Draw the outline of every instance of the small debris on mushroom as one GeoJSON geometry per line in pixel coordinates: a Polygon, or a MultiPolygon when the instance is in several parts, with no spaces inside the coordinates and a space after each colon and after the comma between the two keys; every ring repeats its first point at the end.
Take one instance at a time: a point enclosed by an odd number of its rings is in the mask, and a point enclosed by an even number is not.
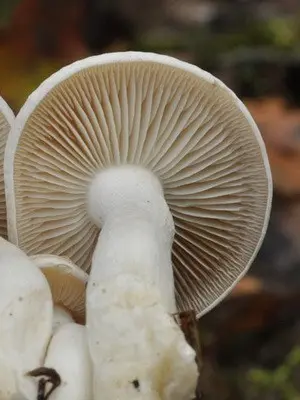
{"type": "Polygon", "coordinates": [[[139,380],[138,379],[134,379],[132,382],[133,385],[135,389],[139,390],[140,386],[139,380]]]}
{"type": "Polygon", "coordinates": [[[38,382],[38,388],[37,399],[35,400],[47,400],[57,387],[61,384],[61,380],[60,376],[55,369],[51,368],[41,367],[27,373],[27,375],[32,377],[39,378],[40,378],[38,382]],[[47,384],[48,384],[52,385],[51,386],[48,392],[47,390],[47,384]]]}

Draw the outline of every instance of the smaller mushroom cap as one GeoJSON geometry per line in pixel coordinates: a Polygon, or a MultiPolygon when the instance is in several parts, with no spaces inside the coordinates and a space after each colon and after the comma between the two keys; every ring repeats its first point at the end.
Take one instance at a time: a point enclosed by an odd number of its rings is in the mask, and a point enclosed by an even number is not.
{"type": "Polygon", "coordinates": [[[4,184],[3,164],[5,148],[6,143],[9,132],[12,124],[14,120],[14,115],[13,113],[5,101],[0,96],[0,236],[6,238],[7,238],[6,208],[4,184]]]}
{"type": "Polygon", "coordinates": [[[31,257],[32,261],[42,270],[48,282],[51,289],[54,304],[64,309],[70,313],[75,322],[81,324],[85,324],[85,309],[86,287],[88,275],[67,258],[53,255],[40,254],[31,257]]]}

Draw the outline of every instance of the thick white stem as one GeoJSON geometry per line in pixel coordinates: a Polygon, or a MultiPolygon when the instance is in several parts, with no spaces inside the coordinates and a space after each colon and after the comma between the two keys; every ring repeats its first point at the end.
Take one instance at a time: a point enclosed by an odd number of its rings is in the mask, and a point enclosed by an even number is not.
{"type": "Polygon", "coordinates": [[[89,199],[89,210],[96,223],[102,227],[94,255],[87,293],[87,320],[89,345],[94,369],[94,395],[96,400],[109,400],[113,398],[153,400],[186,400],[193,397],[197,378],[197,369],[194,359],[195,353],[187,344],[182,333],[172,318],[170,314],[176,311],[174,282],[171,259],[171,250],[174,233],[174,225],[172,217],[163,195],[163,191],[159,181],[152,173],[139,167],[126,166],[110,169],[100,173],[94,180],[91,187],[89,199]]]}
{"type": "Polygon", "coordinates": [[[67,310],[60,306],[56,305],[55,305],[53,309],[53,316],[52,331],[54,332],[60,327],[65,324],[69,323],[74,322],[74,321],[71,315],[67,310]]]}
{"type": "Polygon", "coordinates": [[[94,255],[93,266],[90,277],[89,290],[106,281],[112,281],[121,274],[133,275],[155,288],[162,304],[166,307],[167,312],[176,312],[173,275],[171,259],[171,250],[174,233],[174,224],[171,214],[163,196],[162,188],[157,178],[146,170],[135,167],[124,166],[120,168],[113,168],[100,173],[95,179],[92,185],[90,195],[90,212],[95,221],[102,229],[94,255]]]}

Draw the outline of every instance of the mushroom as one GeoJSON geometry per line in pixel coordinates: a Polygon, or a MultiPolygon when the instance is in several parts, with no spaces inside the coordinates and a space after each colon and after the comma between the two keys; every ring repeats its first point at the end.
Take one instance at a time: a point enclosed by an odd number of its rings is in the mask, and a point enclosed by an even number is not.
{"type": "Polygon", "coordinates": [[[51,334],[52,312],[52,301],[50,289],[44,276],[31,260],[19,249],[0,237],[0,272],[1,276],[0,283],[0,400],[8,400],[24,396],[29,399],[33,399],[37,388],[25,374],[32,368],[43,363],[46,350],[51,334]]]}
{"type": "Polygon", "coordinates": [[[63,68],[49,78],[29,97],[16,119],[13,135],[9,136],[5,158],[5,175],[10,239],[31,254],[39,250],[67,256],[86,271],[91,270],[87,291],[87,319],[88,339],[94,374],[94,398],[103,400],[121,397],[127,399],[187,399],[193,396],[197,375],[193,350],[186,344],[182,333],[170,315],[176,311],[194,309],[199,317],[223,299],[247,271],[259,249],[266,231],[271,206],[272,188],[271,175],[265,147],[257,127],[244,105],[221,81],[197,67],[170,57],[150,53],[126,52],[90,57],[63,68]]]}
{"type": "MultiPolygon", "coordinates": [[[[74,323],[65,323],[56,330],[50,342],[47,352],[44,368],[39,368],[35,371],[40,372],[40,374],[31,371],[31,375],[36,376],[44,376],[51,377],[52,371],[56,371],[58,378],[58,383],[53,388],[53,392],[50,397],[51,400],[63,400],[67,399],[78,400],[92,400],[92,373],[91,362],[87,342],[85,326],[74,323]]],[[[47,389],[46,384],[43,389],[41,400],[48,398],[49,392],[46,392],[47,389]]],[[[42,377],[39,382],[39,386],[44,381],[42,377]]],[[[51,381],[55,381],[53,378],[51,381]]]]}
{"type": "MultiPolygon", "coordinates": [[[[47,280],[51,289],[54,304],[53,323],[53,336],[48,347],[45,362],[43,368],[37,368],[29,373],[32,377],[39,378],[39,389],[43,384],[45,375],[52,385],[51,400],[69,399],[78,400],[87,400],[91,399],[92,384],[91,379],[92,373],[91,369],[89,352],[87,347],[86,334],[86,328],[79,324],[84,324],[85,320],[85,291],[87,280],[87,274],[66,258],[53,255],[44,255],[31,256],[31,260],[42,270],[47,280]],[[55,371],[60,379],[56,384],[51,371],[55,371]]],[[[46,395],[47,385],[44,385],[44,398],[47,399],[46,395]]]]}
{"type": "Polygon", "coordinates": [[[40,255],[31,256],[31,260],[41,269],[47,280],[51,290],[54,305],[53,320],[53,331],[63,324],[69,322],[76,322],[80,324],[85,324],[85,297],[88,275],[67,258],[46,254],[38,254],[40,255]]]}
{"type": "Polygon", "coordinates": [[[2,97],[0,97],[0,237],[7,238],[6,208],[5,201],[4,181],[3,174],[3,166],[5,146],[10,129],[15,117],[12,111],[2,97]]]}

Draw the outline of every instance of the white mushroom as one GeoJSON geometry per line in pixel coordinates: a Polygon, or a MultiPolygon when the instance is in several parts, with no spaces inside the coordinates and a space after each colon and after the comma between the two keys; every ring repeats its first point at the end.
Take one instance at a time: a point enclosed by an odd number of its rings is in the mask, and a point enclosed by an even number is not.
{"type": "Polygon", "coordinates": [[[32,261],[41,269],[47,280],[51,290],[54,305],[53,322],[53,330],[65,323],[74,321],[80,324],[85,324],[85,318],[86,286],[88,279],[88,275],[67,258],[48,254],[38,254],[40,255],[31,256],[32,261]]]}
{"type": "Polygon", "coordinates": [[[46,350],[51,334],[52,310],[52,301],[50,289],[44,276],[26,255],[19,249],[2,238],[0,238],[0,361],[0,400],[20,399],[24,397],[31,400],[36,392],[36,387],[26,373],[37,365],[43,364],[46,350]]]}
{"type": "MultiPolygon", "coordinates": [[[[41,270],[45,276],[51,289],[54,306],[53,321],[53,335],[48,348],[43,368],[38,368],[29,372],[34,378],[40,377],[38,388],[41,388],[42,381],[46,376],[50,381],[54,390],[50,398],[52,400],[63,400],[67,399],[78,400],[90,400],[92,389],[92,374],[90,357],[87,344],[86,327],[79,324],[84,324],[85,320],[85,292],[88,275],[74,264],[68,258],[52,255],[40,254],[30,258],[41,270]],[[58,374],[59,382],[55,384],[55,376],[53,379],[51,370],[52,369],[58,374]]],[[[44,390],[45,398],[48,389],[46,384],[44,390]]],[[[43,389],[39,390],[43,393],[43,389]]]]}
{"type": "Polygon", "coordinates": [[[5,146],[10,129],[15,117],[12,111],[4,100],[0,96],[0,237],[7,238],[6,208],[5,201],[4,181],[3,166],[5,146]]]}
{"type": "Polygon", "coordinates": [[[94,399],[187,399],[193,396],[197,375],[193,351],[185,342],[182,334],[170,315],[176,311],[194,308],[199,316],[211,309],[229,292],[250,266],[263,240],[270,212],[272,187],[270,170],[264,145],[256,125],[244,106],[222,82],[196,67],[167,56],[130,52],[98,56],[79,61],[51,76],[30,96],[17,117],[14,132],[9,137],[5,159],[5,180],[7,191],[9,234],[12,241],[31,254],[40,251],[66,256],[87,271],[93,259],[87,294],[87,318],[89,345],[94,369],[94,399]]]}
{"type": "Polygon", "coordinates": [[[60,385],[55,389],[51,395],[50,400],[64,400],[68,399],[77,400],[92,400],[92,369],[87,340],[86,331],[86,327],[75,323],[66,323],[58,328],[54,334],[48,348],[47,354],[44,366],[53,369],[59,374],[61,381],[60,385]]]}

